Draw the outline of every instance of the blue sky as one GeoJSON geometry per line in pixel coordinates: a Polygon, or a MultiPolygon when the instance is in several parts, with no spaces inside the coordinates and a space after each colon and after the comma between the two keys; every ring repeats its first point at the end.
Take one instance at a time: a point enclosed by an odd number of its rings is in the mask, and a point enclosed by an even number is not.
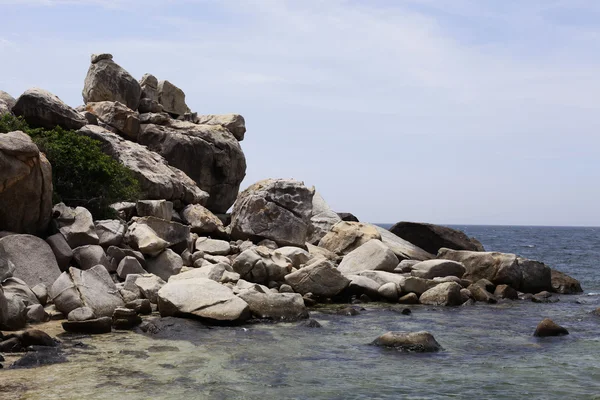
{"type": "Polygon", "coordinates": [[[467,224],[600,225],[600,2],[579,0],[295,0],[164,0],[0,0],[0,88],[16,97],[32,85],[48,89],[73,107],[82,104],[81,92],[91,53],[110,52],[118,63],[139,79],[147,71],[184,89],[188,105],[200,114],[237,112],[245,116],[248,131],[242,145],[249,165],[243,187],[266,177],[296,178],[316,187],[335,210],[353,212],[364,221],[389,222],[404,220],[467,224]]]}

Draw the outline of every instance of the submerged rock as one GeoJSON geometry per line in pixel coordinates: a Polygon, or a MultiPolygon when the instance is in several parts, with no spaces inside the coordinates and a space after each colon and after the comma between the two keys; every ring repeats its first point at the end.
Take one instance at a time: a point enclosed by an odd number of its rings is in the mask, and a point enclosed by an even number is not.
{"type": "Polygon", "coordinates": [[[442,349],[441,345],[437,342],[431,333],[425,331],[413,332],[392,331],[384,334],[379,337],[372,342],[372,345],[383,347],[389,347],[405,351],[416,352],[436,352],[442,349]]]}
{"type": "Polygon", "coordinates": [[[539,337],[558,336],[567,335],[569,334],[568,330],[561,326],[557,324],[549,318],[546,318],[539,323],[533,335],[539,337]]]}

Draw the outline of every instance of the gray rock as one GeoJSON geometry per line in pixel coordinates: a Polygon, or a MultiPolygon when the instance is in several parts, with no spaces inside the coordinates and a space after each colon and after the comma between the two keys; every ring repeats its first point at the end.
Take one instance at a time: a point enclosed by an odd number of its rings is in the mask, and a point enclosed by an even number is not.
{"type": "Polygon", "coordinates": [[[63,235],[59,231],[59,233],[49,236],[46,240],[53,252],[60,270],[62,272],[66,271],[70,267],[70,263],[73,256],[73,252],[63,235]]]}
{"type": "Polygon", "coordinates": [[[85,245],[73,249],[73,260],[81,270],[88,270],[97,265],[102,265],[110,272],[115,272],[102,247],[98,245],[85,245]]]}
{"type": "Polygon", "coordinates": [[[303,247],[308,238],[314,189],[308,189],[303,183],[294,180],[274,179],[268,179],[256,183],[248,188],[239,195],[232,212],[231,235],[232,239],[243,239],[264,238],[272,240],[281,246],[292,246],[303,247]]]}
{"type": "Polygon", "coordinates": [[[48,291],[47,286],[46,284],[40,283],[31,288],[31,290],[35,295],[42,306],[45,306],[47,302],[48,298],[48,291]]]}
{"type": "Polygon", "coordinates": [[[429,260],[421,262],[413,266],[411,273],[412,276],[414,276],[426,279],[432,279],[438,277],[454,276],[461,278],[466,271],[466,268],[459,262],[448,260],[437,259],[435,260],[429,260]]]}
{"type": "Polygon", "coordinates": [[[418,304],[419,300],[417,294],[413,293],[408,293],[398,299],[398,303],[403,304],[418,304]]]}
{"type": "Polygon", "coordinates": [[[390,347],[405,351],[416,352],[436,352],[442,349],[441,345],[437,342],[431,333],[424,331],[418,332],[387,332],[376,339],[372,344],[381,347],[390,347]]]}
{"type": "Polygon", "coordinates": [[[138,314],[147,315],[151,314],[152,312],[151,302],[147,299],[138,299],[133,301],[126,304],[125,307],[126,307],[133,310],[138,314]]]}
{"type": "Polygon", "coordinates": [[[167,242],[169,247],[183,243],[185,244],[190,236],[190,227],[173,221],[168,221],[154,217],[143,217],[141,218],[135,218],[134,223],[130,225],[130,229],[134,225],[138,226],[143,225],[147,226],[161,239],[167,242]]]}
{"type": "MultiPolygon", "coordinates": [[[[142,100],[146,99],[158,102],[158,81],[156,77],[151,74],[147,73],[144,74],[139,82],[142,91],[141,96],[142,100]]],[[[141,107],[141,100],[140,102],[140,109],[141,107]]]]}
{"type": "Polygon", "coordinates": [[[292,266],[297,269],[301,268],[303,265],[307,264],[312,257],[307,251],[303,249],[298,247],[289,246],[285,246],[277,249],[275,252],[279,253],[290,260],[292,262],[292,266]]]}
{"type": "Polygon", "coordinates": [[[200,201],[187,201],[188,204],[201,203],[214,213],[225,213],[235,201],[239,190],[239,186],[245,175],[246,161],[239,143],[227,130],[219,126],[199,125],[189,122],[170,120],[167,127],[151,124],[143,124],[139,137],[139,143],[164,157],[170,165],[179,169],[189,176],[203,191],[207,192],[210,196],[205,203],[200,201]]]}
{"type": "Polygon", "coordinates": [[[98,120],[110,127],[127,140],[136,141],[140,128],[140,122],[138,114],[120,102],[106,101],[102,101],[98,102],[90,102],[86,104],[86,110],[96,116],[98,120]]]}
{"type": "Polygon", "coordinates": [[[16,103],[16,99],[11,96],[10,94],[1,90],[0,91],[0,101],[4,101],[7,105],[9,109],[12,109],[16,103]]]}
{"type": "Polygon", "coordinates": [[[580,284],[578,280],[567,275],[557,270],[551,269],[551,281],[552,291],[556,293],[565,294],[572,294],[584,292],[583,291],[580,284]]]}
{"type": "Polygon", "coordinates": [[[380,241],[376,239],[372,239],[367,242],[346,255],[342,260],[338,268],[341,273],[345,275],[352,274],[357,274],[365,270],[379,270],[391,272],[395,269],[399,262],[395,254],[380,241]]]}
{"type": "Polygon", "coordinates": [[[315,191],[312,201],[312,209],[310,219],[310,227],[307,241],[314,244],[319,242],[331,229],[336,224],[341,221],[341,218],[332,210],[319,193],[315,191]]]}
{"type": "Polygon", "coordinates": [[[524,259],[513,254],[490,252],[457,251],[449,249],[441,249],[438,254],[438,258],[447,259],[460,262],[466,267],[466,272],[463,278],[476,282],[480,279],[486,279],[497,285],[500,284],[506,284],[517,290],[530,293],[535,293],[542,290],[552,290],[551,279],[551,270],[542,263],[530,260],[524,259]]]}
{"type": "Polygon", "coordinates": [[[398,301],[399,295],[398,285],[397,284],[392,282],[389,282],[381,286],[378,290],[379,295],[383,298],[391,302],[395,302],[398,301]]]}
{"type": "Polygon", "coordinates": [[[75,111],[56,96],[49,92],[38,88],[27,89],[18,99],[12,111],[15,115],[23,117],[31,127],[41,127],[51,129],[57,126],[67,129],[78,129],[87,124],[85,118],[75,111]]]}
{"type": "Polygon", "coordinates": [[[118,161],[133,173],[140,182],[141,190],[141,197],[148,199],[180,200],[186,203],[199,203],[204,204],[208,198],[208,194],[200,189],[193,180],[182,171],[169,165],[163,157],[143,146],[124,139],[117,135],[103,128],[92,125],[87,125],[77,132],[100,141],[102,151],[118,161]]]}
{"type": "Polygon", "coordinates": [[[126,307],[120,307],[114,310],[112,319],[113,321],[113,326],[117,329],[131,329],[137,325],[141,324],[142,320],[135,311],[126,307]]]}
{"type": "Polygon", "coordinates": [[[136,204],[136,208],[137,214],[140,217],[150,216],[162,219],[166,221],[171,221],[173,214],[173,204],[171,201],[163,200],[138,200],[136,204]]]}
{"type": "Polygon", "coordinates": [[[17,296],[10,294],[5,294],[3,289],[0,285],[0,329],[7,330],[18,330],[24,328],[27,322],[27,312],[25,303],[17,296]]]}
{"type": "Polygon", "coordinates": [[[194,205],[189,205],[184,208],[181,213],[181,217],[186,224],[190,225],[192,232],[200,234],[210,234],[214,233],[221,234],[225,232],[224,226],[221,220],[206,208],[198,204],[192,204],[194,205]]]}
{"type": "Polygon", "coordinates": [[[148,113],[157,114],[166,114],[168,118],[168,114],[164,113],[164,108],[159,104],[157,100],[146,98],[142,98],[138,106],[138,110],[140,114],[140,123],[158,123],[153,121],[146,116],[143,122],[141,116],[144,114],[150,114],[148,113]]]}
{"type": "Polygon", "coordinates": [[[147,299],[152,303],[157,304],[158,302],[158,292],[166,283],[164,280],[157,276],[152,274],[147,274],[139,277],[135,280],[135,284],[140,291],[143,297],[147,299]]]}
{"type": "Polygon", "coordinates": [[[0,266],[5,265],[7,266],[0,269],[7,270],[13,269],[12,276],[23,280],[31,287],[41,283],[50,285],[60,276],[60,271],[53,252],[49,245],[43,240],[35,236],[29,235],[16,234],[0,238],[0,266]],[[6,267],[11,263],[12,267],[6,267]]]}
{"type": "Polygon", "coordinates": [[[549,318],[546,318],[539,323],[534,333],[534,336],[541,337],[555,336],[559,336],[568,335],[569,333],[567,329],[557,324],[549,318]]]}
{"type": "MultiPolygon", "coordinates": [[[[168,113],[160,111],[161,112],[145,112],[140,114],[139,118],[141,124],[146,124],[163,125],[165,126],[170,124],[171,118],[168,113]]],[[[158,107],[162,110],[162,106],[157,103],[158,107]]]]}
{"type": "Polygon", "coordinates": [[[133,217],[136,211],[136,203],[132,202],[118,202],[110,205],[109,207],[116,212],[118,217],[123,220],[128,221],[133,217]]]}
{"type": "Polygon", "coordinates": [[[120,248],[115,246],[111,246],[107,249],[106,253],[111,263],[111,269],[116,271],[120,262],[124,257],[129,256],[134,257],[140,264],[144,269],[146,265],[145,259],[142,253],[128,248],[120,248]]]}
{"type": "Polygon", "coordinates": [[[399,273],[410,273],[415,265],[421,262],[422,261],[416,260],[402,260],[398,265],[394,271],[394,272],[399,273]]]}
{"type": "Polygon", "coordinates": [[[82,93],[84,103],[107,101],[117,101],[122,103],[132,110],[137,110],[141,95],[141,89],[140,85],[131,75],[112,60],[112,58],[100,58],[91,64],[84,82],[84,87],[82,93]]]}
{"type": "Polygon", "coordinates": [[[309,315],[301,295],[296,293],[278,293],[264,292],[259,287],[258,290],[243,290],[238,296],[247,303],[253,316],[257,318],[264,318],[276,320],[291,321],[308,318],[309,315]]]}
{"type": "Polygon", "coordinates": [[[113,246],[117,246],[121,244],[123,240],[126,229],[125,225],[122,221],[118,220],[100,220],[95,222],[95,230],[99,238],[99,245],[104,247],[113,246]]]}
{"type": "Polygon", "coordinates": [[[499,285],[495,288],[494,295],[494,296],[498,298],[505,299],[517,300],[518,298],[518,292],[514,289],[507,285],[499,285]]]}
{"type": "Polygon", "coordinates": [[[110,333],[112,330],[112,317],[102,317],[100,318],[83,321],[68,321],[62,322],[62,326],[65,331],[73,333],[96,334],[110,333]]]}
{"type": "Polygon", "coordinates": [[[95,319],[96,317],[93,310],[91,308],[87,307],[83,306],[85,307],[80,307],[75,309],[68,313],[67,317],[68,321],[83,321],[95,319]]]}
{"type": "Polygon", "coordinates": [[[105,267],[100,264],[88,270],[84,271],[78,269],[72,268],[62,274],[54,283],[49,291],[50,297],[58,309],[65,315],[77,308],[86,306],[91,308],[96,316],[100,317],[105,316],[111,316],[115,308],[125,304],[118,290],[105,267]]]}
{"type": "Polygon", "coordinates": [[[406,222],[399,222],[390,228],[390,232],[415,245],[429,253],[436,254],[440,248],[448,248],[456,250],[484,251],[483,246],[476,240],[470,238],[462,232],[454,229],[442,226],[424,223],[406,222]]]}
{"type": "Polygon", "coordinates": [[[335,263],[342,259],[337,254],[330,251],[324,248],[317,246],[315,246],[307,242],[306,246],[309,253],[312,258],[324,258],[335,263]]]}
{"type": "Polygon", "coordinates": [[[248,304],[237,296],[228,288],[212,280],[200,278],[171,281],[161,288],[158,294],[158,307],[162,317],[178,315],[185,316],[190,314],[204,319],[218,321],[231,321],[240,322],[250,318],[250,312],[248,304]]]}
{"type": "Polygon", "coordinates": [[[374,226],[381,235],[381,241],[395,253],[399,260],[407,259],[424,261],[435,258],[435,255],[431,254],[409,242],[395,235],[391,232],[379,226],[374,226]]]}
{"type": "Polygon", "coordinates": [[[343,276],[339,270],[329,261],[324,259],[315,259],[305,267],[289,274],[285,276],[285,280],[294,290],[294,291],[303,295],[310,293],[316,296],[328,298],[336,295],[346,288],[350,284],[350,280],[343,276]]]}
{"type": "Polygon", "coordinates": [[[292,266],[291,261],[279,253],[268,249],[265,247],[259,246],[246,250],[236,257],[232,265],[234,271],[240,275],[242,279],[257,283],[265,284],[270,281],[281,282],[285,279],[286,275],[292,271],[292,266]]]}
{"type": "Polygon", "coordinates": [[[228,255],[231,251],[230,243],[226,241],[222,240],[218,240],[202,237],[201,237],[196,240],[195,245],[196,250],[204,252],[205,254],[216,255],[228,255]]]}
{"type": "Polygon", "coordinates": [[[171,276],[179,273],[183,266],[183,260],[179,255],[170,249],[167,249],[156,257],[147,259],[146,261],[147,265],[146,270],[150,273],[158,276],[167,282],[171,276]]]}
{"type": "Polygon", "coordinates": [[[350,222],[342,221],[333,226],[329,232],[319,241],[319,246],[339,255],[345,255],[373,239],[381,240],[381,236],[376,227],[372,225],[354,222],[350,222]]]}
{"type": "Polygon", "coordinates": [[[134,257],[130,256],[126,256],[119,263],[117,271],[117,275],[122,279],[126,279],[127,276],[131,274],[146,274],[147,272],[141,265],[138,260],[134,257]]]}
{"type": "Polygon", "coordinates": [[[95,64],[100,61],[105,60],[112,60],[113,58],[112,54],[106,53],[102,53],[98,54],[92,54],[91,57],[91,63],[94,64],[95,64]]]}
{"type": "Polygon", "coordinates": [[[226,114],[222,115],[197,115],[195,122],[199,124],[210,125],[220,125],[232,133],[235,138],[239,141],[243,141],[246,130],[245,121],[241,115],[237,114],[226,114]]]}
{"type": "Polygon", "coordinates": [[[45,232],[51,217],[52,201],[52,172],[50,164],[42,152],[41,154],[28,135],[20,131],[16,131],[4,134],[0,133],[0,229],[17,233],[40,234],[45,232]]]}
{"type": "Polygon", "coordinates": [[[138,249],[143,254],[155,256],[164,251],[170,244],[170,243],[158,236],[156,232],[150,227],[144,224],[139,224],[134,222],[129,226],[125,236],[125,242],[134,248],[138,249]]]}
{"type": "Polygon", "coordinates": [[[364,276],[354,275],[346,275],[346,278],[351,280],[349,284],[348,289],[352,294],[359,296],[364,294],[374,299],[379,297],[379,288],[383,285],[369,278],[364,276]]]}
{"type": "Polygon", "coordinates": [[[37,297],[26,283],[22,280],[18,278],[13,277],[7,279],[2,282],[5,297],[9,298],[10,297],[18,299],[23,302],[26,307],[32,305],[39,304],[39,301],[37,297]]]}
{"type": "Polygon", "coordinates": [[[158,101],[163,107],[166,112],[180,116],[184,115],[189,109],[185,102],[185,94],[182,90],[166,80],[164,80],[159,82],[157,86],[158,90],[158,101]]]}
{"type": "Polygon", "coordinates": [[[447,283],[442,283],[424,292],[419,299],[422,304],[441,306],[454,306],[462,304],[462,298],[460,292],[462,288],[460,285],[454,282],[445,282],[447,283]]]}
{"type": "Polygon", "coordinates": [[[4,100],[0,99],[0,117],[2,117],[5,115],[12,115],[12,111],[11,108],[4,100]]]}
{"type": "Polygon", "coordinates": [[[95,245],[99,244],[99,238],[96,232],[91,213],[86,209],[82,207],[77,207],[74,209],[65,205],[64,203],[59,203],[53,207],[53,218],[60,232],[65,238],[67,242],[72,249],[86,245],[95,245]]]}
{"type": "Polygon", "coordinates": [[[44,307],[40,304],[35,304],[27,307],[26,310],[26,315],[28,322],[39,323],[45,322],[49,321],[49,315],[45,312],[44,307]]]}
{"type": "Polygon", "coordinates": [[[385,284],[389,282],[392,282],[398,285],[398,287],[402,287],[407,279],[405,276],[391,272],[370,270],[367,270],[360,272],[359,276],[363,276],[373,280],[381,285],[385,284]]]}
{"type": "Polygon", "coordinates": [[[491,304],[497,303],[497,299],[494,295],[486,290],[484,286],[476,284],[472,284],[467,288],[471,294],[471,296],[474,300],[491,304]]]}
{"type": "Polygon", "coordinates": [[[210,279],[217,282],[224,283],[230,282],[235,283],[240,279],[240,275],[234,272],[229,265],[222,263],[218,263],[216,264],[212,264],[198,268],[193,269],[170,277],[169,281],[178,280],[198,278],[203,278],[210,279]]]}

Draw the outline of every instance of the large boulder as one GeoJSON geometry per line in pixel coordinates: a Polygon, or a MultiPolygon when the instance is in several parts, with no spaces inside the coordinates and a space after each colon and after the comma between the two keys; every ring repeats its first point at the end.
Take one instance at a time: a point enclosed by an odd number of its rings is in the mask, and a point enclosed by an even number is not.
{"type": "Polygon", "coordinates": [[[27,309],[25,303],[17,296],[10,294],[5,294],[1,285],[0,287],[0,329],[5,330],[18,330],[24,328],[27,322],[27,309]]]}
{"type": "Polygon", "coordinates": [[[381,236],[376,227],[372,225],[356,222],[341,221],[332,227],[330,231],[319,241],[319,246],[339,255],[345,255],[349,253],[372,239],[376,239],[381,240],[381,236]]]}
{"type": "Polygon", "coordinates": [[[223,321],[238,322],[244,321],[250,317],[250,310],[248,304],[234,294],[232,290],[212,280],[203,278],[187,279],[170,281],[158,291],[158,307],[162,317],[175,316],[187,316],[191,315],[215,322],[223,321]]]}
{"type": "Polygon", "coordinates": [[[51,218],[52,202],[52,170],[49,162],[32,141],[29,136],[19,130],[5,134],[0,133],[0,229],[18,233],[40,234],[45,231],[51,218]]]}
{"type": "Polygon", "coordinates": [[[122,243],[126,230],[126,226],[123,221],[119,220],[98,220],[94,222],[96,232],[99,238],[99,244],[104,247],[114,246],[118,246],[122,243]]]}
{"type": "Polygon", "coordinates": [[[404,259],[424,261],[435,258],[435,255],[431,254],[409,242],[399,237],[387,230],[378,226],[374,226],[381,235],[381,241],[396,254],[399,260],[406,260],[404,259]]]}
{"type": "Polygon", "coordinates": [[[138,200],[135,207],[138,217],[150,216],[162,219],[167,221],[171,221],[173,216],[173,204],[171,201],[161,200],[138,200]]]}
{"type": "Polygon", "coordinates": [[[52,210],[54,220],[60,232],[65,238],[67,242],[72,249],[86,245],[95,245],[99,244],[99,238],[95,230],[92,214],[86,209],[82,207],[70,208],[63,203],[59,203],[54,206],[52,210]]]}
{"type": "Polygon", "coordinates": [[[78,131],[79,133],[100,141],[102,151],[118,161],[134,173],[140,183],[141,189],[141,197],[147,199],[179,200],[189,204],[197,203],[204,204],[208,198],[208,194],[199,188],[193,180],[182,171],[170,165],[163,157],[143,146],[124,139],[118,135],[98,126],[88,125],[78,131]]]}
{"type": "Polygon", "coordinates": [[[239,195],[232,212],[230,228],[232,239],[256,239],[264,238],[272,240],[281,246],[290,245],[300,247],[304,246],[309,234],[314,189],[309,189],[301,182],[293,180],[277,179],[267,179],[253,184],[239,195]]]}
{"type": "Polygon", "coordinates": [[[12,110],[15,115],[23,117],[29,125],[36,127],[41,127],[51,129],[57,126],[67,129],[78,129],[87,124],[87,120],[57,97],[51,93],[42,89],[36,88],[32,88],[24,92],[18,99],[12,110]]]}
{"type": "Polygon", "coordinates": [[[210,197],[205,205],[211,211],[217,213],[225,213],[235,201],[239,190],[239,186],[245,175],[246,165],[245,157],[239,143],[231,133],[221,126],[215,125],[197,125],[190,122],[170,120],[168,126],[162,126],[151,124],[143,124],[138,139],[139,143],[164,157],[170,165],[181,170],[191,177],[201,189],[209,193],[210,197]]]}
{"type": "Polygon", "coordinates": [[[89,307],[97,317],[104,317],[111,316],[116,308],[124,306],[125,303],[118,290],[105,267],[100,264],[88,270],[84,271],[74,268],[70,268],[67,272],[63,272],[50,288],[49,295],[58,310],[67,315],[73,310],[80,307],[89,307]]]}
{"type": "Polygon", "coordinates": [[[147,265],[146,270],[150,273],[159,277],[166,281],[173,275],[179,274],[183,266],[183,260],[179,255],[170,249],[167,249],[154,258],[150,258],[146,260],[147,265]]]}
{"type": "Polygon", "coordinates": [[[325,259],[319,258],[313,261],[303,268],[289,274],[285,276],[285,281],[298,293],[303,294],[311,293],[316,296],[328,298],[333,297],[338,294],[350,284],[350,280],[343,276],[339,270],[329,261],[325,259]]]}
{"type": "Polygon", "coordinates": [[[5,115],[12,115],[12,111],[11,108],[4,100],[0,99],[0,117],[2,117],[5,115]]]}
{"type": "Polygon", "coordinates": [[[484,251],[483,246],[476,240],[470,238],[462,232],[448,227],[424,223],[406,222],[398,222],[390,228],[390,232],[432,254],[436,254],[440,248],[448,248],[456,250],[484,251]]]}
{"type": "Polygon", "coordinates": [[[3,270],[2,264],[12,264],[14,269],[11,275],[24,281],[31,287],[41,283],[51,286],[60,275],[60,270],[53,252],[50,246],[43,240],[35,236],[23,234],[17,234],[0,238],[0,270],[3,270]]]}
{"type": "Polygon", "coordinates": [[[140,122],[138,114],[120,102],[108,101],[101,101],[99,102],[90,102],[86,104],[86,110],[96,116],[98,120],[109,126],[118,133],[125,138],[132,141],[137,141],[137,137],[140,129],[140,122]]]}
{"type": "Polygon", "coordinates": [[[307,241],[314,244],[318,243],[331,229],[334,225],[341,221],[341,219],[336,212],[332,210],[319,193],[315,191],[312,201],[312,209],[310,219],[310,226],[309,235],[307,241]]]}
{"type": "Polygon", "coordinates": [[[158,81],[156,77],[151,74],[148,73],[144,74],[139,82],[142,90],[142,94],[141,95],[142,99],[148,99],[152,101],[158,101],[158,81]]]}
{"type": "Polygon", "coordinates": [[[14,98],[8,93],[1,90],[0,91],[0,101],[3,101],[7,105],[9,109],[12,109],[16,103],[16,99],[14,98]]]}
{"type": "Polygon", "coordinates": [[[423,304],[441,306],[456,306],[462,304],[461,287],[457,282],[446,282],[437,285],[426,291],[420,296],[419,301],[423,304]]]}
{"type": "Polygon", "coordinates": [[[372,239],[344,256],[338,268],[341,273],[345,275],[353,274],[357,274],[365,270],[378,270],[390,272],[394,270],[399,263],[398,259],[392,251],[380,241],[376,239],[372,239]]]}
{"type": "Polygon", "coordinates": [[[73,256],[73,251],[62,234],[60,232],[55,234],[48,237],[46,241],[50,246],[55,256],[58,265],[61,272],[68,270],[71,261],[73,256]]]}
{"type": "Polygon", "coordinates": [[[462,278],[475,282],[481,279],[486,279],[497,285],[502,284],[506,284],[517,290],[530,293],[537,293],[545,290],[552,291],[551,278],[551,269],[540,262],[525,259],[509,253],[469,251],[459,251],[443,248],[438,252],[438,258],[456,261],[461,263],[466,267],[466,272],[462,278]]]}
{"type": "Polygon", "coordinates": [[[412,276],[428,279],[432,279],[436,277],[457,276],[455,277],[461,278],[466,271],[466,268],[459,262],[448,260],[437,259],[435,260],[427,260],[414,265],[411,271],[412,276]]]}
{"type": "Polygon", "coordinates": [[[244,290],[237,295],[248,304],[252,315],[258,318],[264,318],[276,320],[291,321],[308,318],[309,315],[301,295],[297,293],[273,293],[262,289],[258,284],[251,289],[244,290]]]}
{"type": "Polygon", "coordinates": [[[137,110],[141,96],[141,88],[139,83],[125,70],[112,60],[112,55],[106,54],[101,55],[92,55],[92,62],[88,70],[84,83],[84,87],[82,93],[83,99],[86,104],[90,102],[113,101],[117,101],[122,103],[132,110],[137,110]]]}
{"type": "Polygon", "coordinates": [[[579,281],[557,270],[551,269],[551,279],[552,291],[556,293],[565,294],[572,294],[579,293],[583,292],[579,281]]]}
{"type": "Polygon", "coordinates": [[[73,260],[81,270],[87,270],[97,265],[102,265],[110,272],[116,272],[116,269],[113,269],[111,264],[103,248],[99,245],[85,245],[73,249],[73,260]]]}
{"type": "Polygon", "coordinates": [[[242,115],[236,114],[226,114],[224,115],[198,115],[194,122],[199,124],[212,125],[221,125],[234,135],[234,137],[239,141],[243,141],[246,130],[245,121],[242,115]]]}
{"type": "Polygon", "coordinates": [[[130,230],[135,226],[147,226],[161,239],[168,243],[168,247],[187,242],[190,235],[190,227],[177,222],[164,220],[160,218],[152,217],[139,217],[132,220],[134,221],[129,227],[126,236],[130,234],[130,230]]]}
{"type": "Polygon", "coordinates": [[[292,264],[290,260],[277,251],[273,251],[263,246],[259,246],[245,250],[236,257],[232,265],[234,271],[240,275],[242,279],[255,283],[266,284],[271,281],[279,282],[283,281],[292,270],[292,264]]]}
{"type": "Polygon", "coordinates": [[[158,101],[166,112],[179,116],[183,116],[189,109],[185,102],[185,93],[179,88],[167,80],[163,80],[158,83],[157,87],[158,95],[158,101]]]}

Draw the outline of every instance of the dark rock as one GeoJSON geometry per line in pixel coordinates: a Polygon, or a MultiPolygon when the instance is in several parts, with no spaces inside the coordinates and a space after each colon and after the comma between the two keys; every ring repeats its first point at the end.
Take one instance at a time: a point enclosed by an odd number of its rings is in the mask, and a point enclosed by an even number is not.
{"type": "Polygon", "coordinates": [[[486,290],[484,286],[476,283],[469,286],[468,289],[471,294],[473,299],[480,302],[484,302],[490,304],[494,304],[498,302],[495,296],[486,290]]]}
{"type": "Polygon", "coordinates": [[[403,308],[405,309],[402,309],[401,314],[406,315],[411,315],[412,313],[413,312],[409,309],[407,308],[403,308]]]}
{"type": "Polygon", "coordinates": [[[70,267],[70,263],[73,256],[73,252],[63,235],[59,231],[59,233],[49,236],[46,240],[53,252],[60,270],[62,272],[66,271],[70,267]]]}
{"type": "Polygon", "coordinates": [[[152,309],[150,301],[147,299],[139,299],[126,303],[124,307],[134,310],[137,314],[148,315],[152,313],[152,309]]]}
{"type": "Polygon", "coordinates": [[[547,318],[539,323],[533,335],[539,337],[558,336],[567,335],[569,334],[568,330],[552,321],[551,319],[547,318]]]}
{"type": "Polygon", "coordinates": [[[57,341],[44,332],[40,330],[34,329],[29,329],[18,335],[18,337],[24,347],[35,346],[44,346],[53,347],[57,346],[57,341]]]}
{"type": "Polygon", "coordinates": [[[457,250],[484,251],[480,243],[471,239],[461,231],[442,226],[424,223],[404,222],[399,222],[390,228],[391,232],[430,253],[436,254],[440,248],[447,248],[457,250]]]}
{"type": "Polygon", "coordinates": [[[551,269],[551,281],[552,291],[561,294],[571,294],[584,292],[583,291],[579,282],[579,281],[557,270],[551,269]]]}
{"type": "Polygon", "coordinates": [[[413,293],[409,293],[399,298],[398,303],[403,304],[418,304],[419,300],[417,294],[413,293]]]}
{"type": "Polygon", "coordinates": [[[110,333],[112,329],[112,317],[103,317],[101,318],[83,321],[68,321],[62,322],[62,326],[65,331],[73,333],[100,334],[106,333],[110,333]]]}
{"type": "Polygon", "coordinates": [[[73,321],[71,322],[80,321],[85,321],[89,320],[96,319],[96,317],[92,309],[84,306],[85,307],[80,307],[75,309],[68,313],[67,317],[68,321],[73,321]]]}
{"type": "Polygon", "coordinates": [[[29,351],[21,358],[12,364],[10,368],[12,369],[25,368],[32,368],[59,363],[67,362],[67,359],[59,347],[38,347],[33,351],[29,351]]]}
{"type": "Polygon", "coordinates": [[[494,292],[494,296],[495,296],[502,299],[506,299],[517,300],[518,298],[518,292],[509,286],[507,285],[498,285],[495,290],[494,292]]]}
{"type": "Polygon", "coordinates": [[[383,347],[389,347],[404,351],[417,352],[436,352],[442,349],[441,345],[437,342],[431,333],[424,331],[418,332],[388,332],[382,335],[375,340],[372,345],[383,347]]]}
{"type": "Polygon", "coordinates": [[[139,83],[125,70],[113,61],[112,56],[103,58],[99,57],[93,58],[85,79],[82,93],[84,102],[115,101],[121,102],[133,110],[137,110],[140,101],[142,89],[139,83]]]}
{"type": "Polygon", "coordinates": [[[306,319],[308,320],[301,321],[298,325],[299,327],[314,328],[321,328],[322,326],[319,322],[314,319],[306,319]]]}
{"type": "Polygon", "coordinates": [[[78,129],[84,126],[87,122],[84,117],[66,104],[56,96],[47,91],[37,88],[27,89],[18,99],[12,110],[15,115],[23,117],[30,126],[51,129],[57,126],[67,129],[78,129]]]}
{"type": "Polygon", "coordinates": [[[3,353],[8,353],[21,352],[25,349],[18,337],[11,337],[0,342],[0,352],[3,353]]]}
{"type": "Polygon", "coordinates": [[[140,324],[141,324],[142,320],[137,314],[134,310],[127,308],[116,308],[112,318],[115,329],[131,329],[140,324]]]}
{"type": "Polygon", "coordinates": [[[102,247],[98,245],[85,245],[73,249],[73,259],[77,265],[81,270],[87,270],[97,265],[102,265],[110,272],[116,272],[112,268],[111,264],[108,259],[102,247]]]}
{"type": "Polygon", "coordinates": [[[347,307],[337,310],[336,313],[338,315],[351,316],[355,316],[360,314],[360,312],[355,308],[351,307],[347,307]]]}
{"type": "Polygon", "coordinates": [[[542,291],[542,292],[536,294],[532,296],[531,301],[537,303],[554,303],[559,301],[559,299],[553,296],[552,295],[551,293],[546,291],[542,291]]]}
{"type": "Polygon", "coordinates": [[[341,212],[336,214],[338,214],[338,215],[342,221],[355,222],[360,222],[357,217],[352,214],[352,213],[341,212]]]}

